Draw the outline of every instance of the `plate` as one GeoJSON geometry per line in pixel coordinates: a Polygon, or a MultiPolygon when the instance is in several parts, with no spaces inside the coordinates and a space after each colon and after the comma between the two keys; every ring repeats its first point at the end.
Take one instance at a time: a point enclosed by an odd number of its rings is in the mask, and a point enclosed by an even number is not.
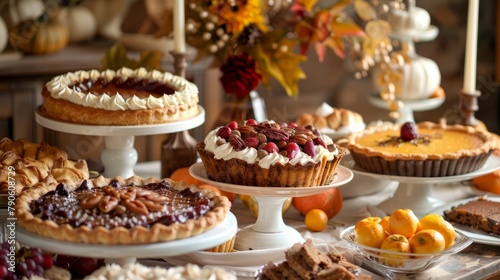
{"type": "Polygon", "coordinates": [[[270,187],[256,186],[236,185],[214,181],[208,178],[204,165],[200,162],[192,165],[189,170],[190,174],[195,178],[206,183],[219,187],[222,190],[242,194],[258,196],[276,197],[291,196],[307,196],[320,193],[326,190],[343,185],[351,181],[353,177],[353,173],[347,168],[339,165],[336,170],[336,173],[332,183],[328,185],[310,187],[290,188],[270,187]]]}
{"type": "MultiPolygon", "coordinates": [[[[500,237],[496,237],[489,234],[476,229],[471,228],[466,226],[453,224],[456,230],[462,233],[467,236],[475,242],[478,243],[487,245],[500,246],[500,237]]],[[[475,197],[473,198],[465,199],[445,204],[441,206],[434,209],[431,213],[442,215],[444,211],[450,209],[455,206],[466,203],[469,201],[478,199],[475,197]]],[[[489,200],[493,201],[500,202],[500,197],[488,197],[489,200]]]]}
{"type": "Polygon", "coordinates": [[[238,228],[236,218],[232,212],[229,212],[225,220],[220,224],[214,228],[195,236],[187,238],[164,242],[146,244],[126,245],[115,245],[95,244],[73,243],[40,236],[23,228],[16,228],[16,239],[20,242],[27,245],[40,248],[49,252],[78,256],[101,258],[114,258],[118,259],[131,258],[140,258],[159,257],[176,256],[213,247],[218,245],[232,238],[236,233],[238,228]]]}
{"type": "Polygon", "coordinates": [[[435,254],[419,254],[395,252],[361,245],[355,242],[354,233],[354,225],[343,230],[340,235],[341,239],[347,242],[352,247],[362,254],[367,261],[380,272],[385,270],[402,273],[417,273],[431,268],[447,260],[450,256],[459,252],[471,244],[472,240],[465,235],[457,231],[454,244],[448,248],[435,254]],[[388,264],[387,257],[383,257],[379,254],[386,252],[394,256],[400,256],[404,258],[393,259],[389,260],[393,265],[388,264]]]}

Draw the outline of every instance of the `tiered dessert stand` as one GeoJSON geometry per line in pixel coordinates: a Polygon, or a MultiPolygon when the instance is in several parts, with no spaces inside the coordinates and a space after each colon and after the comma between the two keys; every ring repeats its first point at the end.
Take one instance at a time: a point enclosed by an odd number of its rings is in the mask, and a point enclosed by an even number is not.
{"type": "Polygon", "coordinates": [[[432,188],[437,184],[457,183],[462,181],[469,180],[475,177],[490,173],[500,169],[500,157],[493,155],[490,156],[483,167],[473,172],[455,176],[435,177],[416,177],[396,176],[372,173],[357,167],[352,157],[348,155],[342,160],[342,164],[351,169],[355,175],[362,174],[380,180],[390,180],[399,182],[397,189],[391,197],[376,206],[388,214],[392,213],[395,209],[403,209],[410,208],[419,218],[428,213],[433,209],[446,203],[433,196],[432,188]]]}
{"type": "MultiPolygon", "coordinates": [[[[137,258],[143,258],[175,256],[209,248],[220,244],[230,239],[237,233],[237,219],[230,211],[225,220],[218,226],[194,237],[158,243],[130,245],[109,245],[66,242],[40,236],[23,229],[17,229],[16,236],[21,243],[31,246],[38,247],[49,252],[69,255],[99,258],[105,258],[107,263],[116,263],[120,265],[131,262],[135,262],[137,258]]],[[[138,159],[137,152],[134,147],[135,136],[150,135],[179,132],[197,127],[203,124],[205,120],[205,112],[201,105],[199,114],[191,118],[169,123],[150,125],[128,126],[110,126],[82,125],[59,121],[49,118],[38,108],[35,115],[37,123],[47,128],[57,131],[68,133],[84,135],[103,136],[105,141],[101,157],[105,167],[104,177],[122,176],[126,178],[134,175],[134,168],[138,159]]]]}
{"type": "Polygon", "coordinates": [[[190,174],[197,179],[217,187],[225,191],[254,196],[258,204],[259,209],[257,219],[255,223],[239,230],[236,235],[235,250],[254,250],[276,248],[286,248],[291,246],[295,243],[304,241],[302,235],[295,229],[285,224],[282,215],[282,208],[285,201],[290,197],[297,197],[313,195],[347,183],[353,179],[353,173],[348,168],[341,166],[337,168],[334,180],[328,185],[312,187],[292,188],[267,187],[263,186],[250,186],[230,184],[214,181],[208,178],[203,163],[196,163],[190,167],[190,174]]]}
{"type": "Polygon", "coordinates": [[[120,176],[126,178],[134,175],[134,168],[138,159],[137,151],[134,147],[135,136],[150,135],[179,132],[197,127],[203,124],[205,120],[205,110],[199,105],[199,113],[195,116],[191,118],[173,122],[167,123],[148,125],[126,126],[110,126],[88,125],[75,124],[52,119],[44,115],[40,108],[36,109],[35,116],[37,123],[45,127],[56,131],[74,134],[85,135],[100,136],[104,136],[104,148],[101,154],[101,158],[105,168],[103,175],[106,177],[111,177],[120,176]]]}
{"type": "MultiPolygon", "coordinates": [[[[398,95],[404,105],[398,112],[400,116],[397,120],[398,123],[410,122],[414,122],[414,111],[425,111],[435,109],[442,105],[445,100],[445,96],[437,97],[429,97],[429,92],[439,87],[441,76],[437,64],[431,60],[418,55],[415,50],[415,42],[425,42],[434,40],[437,36],[440,30],[435,26],[430,24],[430,18],[427,11],[415,6],[415,1],[409,1],[409,6],[407,11],[401,11],[390,16],[390,21],[393,30],[390,35],[390,37],[406,43],[408,50],[407,55],[410,57],[411,61],[404,70],[405,72],[401,78],[400,85],[401,89],[398,95]]],[[[376,107],[383,109],[389,109],[389,105],[378,94],[369,96],[369,102],[376,107]]]]}

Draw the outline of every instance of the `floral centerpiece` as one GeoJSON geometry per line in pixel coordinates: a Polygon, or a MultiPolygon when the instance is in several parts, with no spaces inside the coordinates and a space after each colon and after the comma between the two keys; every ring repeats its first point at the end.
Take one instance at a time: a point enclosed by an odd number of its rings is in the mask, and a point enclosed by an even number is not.
{"type": "Polygon", "coordinates": [[[245,97],[261,83],[268,86],[273,78],[281,84],[288,95],[293,96],[298,94],[298,81],[307,77],[300,67],[300,63],[306,60],[306,52],[313,46],[321,62],[325,56],[326,50],[330,49],[339,56],[344,57],[344,46],[342,38],[348,36],[364,36],[363,30],[345,13],[344,8],[353,1],[340,1],[328,7],[320,7],[315,0],[287,0],[275,1],[273,6],[262,0],[187,0],[186,18],[187,40],[190,45],[196,48],[198,57],[213,56],[222,73],[220,80],[226,93],[245,97]]]}

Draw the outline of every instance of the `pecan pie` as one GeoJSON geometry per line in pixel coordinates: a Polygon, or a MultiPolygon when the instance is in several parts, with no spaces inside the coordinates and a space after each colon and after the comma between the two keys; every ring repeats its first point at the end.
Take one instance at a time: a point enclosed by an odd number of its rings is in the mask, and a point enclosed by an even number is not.
{"type": "Polygon", "coordinates": [[[68,159],[68,155],[65,151],[50,145],[45,142],[35,143],[22,139],[13,141],[7,137],[0,140],[0,193],[7,193],[11,188],[17,195],[25,188],[33,186],[37,183],[43,181],[49,182],[76,181],[89,178],[89,172],[86,160],[73,161],[68,159]],[[11,187],[9,190],[9,183],[11,187]]]}
{"type": "Polygon", "coordinates": [[[453,176],[472,172],[482,167],[490,155],[498,147],[492,134],[469,126],[438,124],[430,122],[424,122],[417,124],[407,123],[389,128],[385,127],[381,128],[375,127],[349,137],[347,147],[350,151],[354,160],[359,167],[370,172],[381,174],[404,176],[425,177],[453,176]]]}
{"type": "Polygon", "coordinates": [[[68,183],[50,184],[24,191],[16,200],[16,215],[20,226],[39,235],[59,240],[80,243],[107,244],[137,244],[169,241],[194,236],[214,227],[224,220],[230,208],[230,202],[224,197],[212,191],[168,179],[159,180],[154,178],[146,179],[135,176],[128,178],[115,177],[110,179],[101,176],[91,180],[83,180],[75,187],[68,183]]]}
{"type": "Polygon", "coordinates": [[[183,78],[167,72],[161,72],[156,70],[148,71],[144,68],[133,70],[126,68],[122,68],[116,71],[108,70],[100,72],[96,70],[71,72],[55,77],[46,84],[42,91],[43,101],[41,112],[49,118],[80,124],[101,125],[139,125],[164,123],[192,117],[199,113],[198,102],[199,102],[198,89],[194,84],[183,78]]]}
{"type": "Polygon", "coordinates": [[[258,123],[254,120],[248,120],[241,124],[231,122],[225,126],[219,127],[211,131],[202,142],[198,143],[196,147],[209,177],[220,182],[253,186],[280,187],[302,187],[319,186],[327,184],[332,180],[336,169],[344,154],[344,149],[334,144],[331,138],[322,134],[312,126],[303,127],[292,123],[278,123],[271,120],[258,123]]]}

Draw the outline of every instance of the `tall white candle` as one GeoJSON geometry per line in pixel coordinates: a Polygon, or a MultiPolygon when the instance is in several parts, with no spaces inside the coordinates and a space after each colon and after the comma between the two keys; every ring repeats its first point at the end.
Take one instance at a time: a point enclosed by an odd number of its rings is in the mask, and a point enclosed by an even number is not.
{"type": "Polygon", "coordinates": [[[478,24],[479,4],[479,0],[469,0],[468,13],[467,25],[466,46],[465,60],[464,73],[464,80],[463,89],[464,93],[469,94],[474,94],[476,91],[476,78],[477,56],[477,42],[478,24]]]}
{"type": "Polygon", "coordinates": [[[184,4],[184,0],[174,0],[173,7],[173,18],[174,40],[174,51],[181,53],[185,53],[186,49],[185,34],[185,17],[184,4]]]}

